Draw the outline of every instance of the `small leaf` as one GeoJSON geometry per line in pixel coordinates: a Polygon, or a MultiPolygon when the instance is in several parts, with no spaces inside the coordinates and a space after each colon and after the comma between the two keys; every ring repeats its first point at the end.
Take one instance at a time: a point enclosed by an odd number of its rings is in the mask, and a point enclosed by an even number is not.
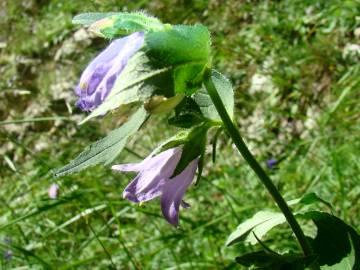
{"type": "Polygon", "coordinates": [[[332,205],[328,202],[319,197],[316,193],[307,193],[300,198],[289,201],[288,200],[288,205],[291,206],[297,204],[307,205],[316,203],[317,202],[323,203],[323,204],[327,206],[331,209],[332,207],[332,205]]]}
{"type": "Polygon", "coordinates": [[[228,238],[226,244],[228,246],[232,245],[240,241],[244,240],[249,243],[254,245],[258,243],[256,238],[257,236],[260,240],[269,230],[278,225],[286,222],[285,216],[282,213],[270,211],[260,211],[251,218],[241,223],[237,228],[228,238]]]}
{"type": "Polygon", "coordinates": [[[96,165],[102,163],[106,165],[107,164],[111,163],[122,150],[129,136],[133,135],[140,127],[145,120],[147,115],[145,110],[142,106],[128,121],[119,128],[110,132],[106,137],[92,144],[84,151],[77,157],[65,166],[59,169],[54,172],[54,176],[57,177],[76,172],[83,170],[88,167],[96,165]]]}
{"type": "MultiPolygon", "coordinates": [[[[234,94],[232,86],[230,81],[224,76],[220,73],[215,70],[212,70],[212,79],[220,97],[230,117],[233,118],[234,108],[234,94]]],[[[194,94],[194,99],[200,108],[201,111],[204,116],[205,117],[212,120],[218,120],[216,121],[222,120],[218,114],[214,104],[213,104],[211,99],[206,90],[203,86],[198,92],[194,94]]]]}

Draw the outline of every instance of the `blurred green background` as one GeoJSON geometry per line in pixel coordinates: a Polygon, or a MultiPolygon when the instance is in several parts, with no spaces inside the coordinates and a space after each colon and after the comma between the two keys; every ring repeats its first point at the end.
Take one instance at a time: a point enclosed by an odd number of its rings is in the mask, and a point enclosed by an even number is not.
{"type": "MultiPolygon", "coordinates": [[[[121,192],[133,176],[112,173],[110,169],[99,166],[75,175],[54,180],[49,170],[63,166],[87,145],[103,136],[110,130],[120,125],[122,119],[115,117],[95,120],[82,126],[76,124],[86,115],[74,107],[75,98],[73,89],[84,67],[109,42],[94,37],[85,30],[71,24],[71,18],[78,13],[89,11],[124,11],[143,10],[158,17],[164,22],[175,24],[203,23],[212,33],[214,67],[232,79],[236,96],[236,119],[250,148],[265,168],[268,159],[274,158],[279,162],[275,168],[267,169],[286,199],[296,198],[307,192],[314,192],[334,205],[334,213],[359,230],[360,220],[360,0],[282,0],[277,1],[215,0],[155,0],[149,1],[91,0],[1,0],[0,5],[0,263],[2,269],[238,269],[234,257],[255,248],[241,244],[225,248],[226,238],[239,223],[262,209],[276,209],[274,203],[225,135],[220,138],[217,162],[212,164],[209,150],[204,176],[198,185],[187,192],[186,199],[193,207],[181,210],[180,219],[181,229],[172,228],[162,217],[158,201],[152,201],[140,207],[122,199],[121,192]],[[47,190],[56,181],[60,186],[59,200],[49,200],[47,190]]],[[[115,163],[140,160],[167,136],[173,135],[177,129],[167,127],[161,117],[154,117],[128,145],[115,163]]],[[[299,249],[285,225],[274,230],[264,242],[270,247],[275,247],[275,241],[281,242],[284,249],[299,249]]]]}

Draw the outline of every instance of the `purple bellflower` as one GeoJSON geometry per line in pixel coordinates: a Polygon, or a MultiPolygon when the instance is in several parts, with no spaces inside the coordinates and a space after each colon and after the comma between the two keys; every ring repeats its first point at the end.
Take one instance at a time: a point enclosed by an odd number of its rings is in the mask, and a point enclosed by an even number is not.
{"type": "Polygon", "coordinates": [[[102,103],[113,87],[116,79],[122,71],[131,57],[141,48],[144,42],[144,32],[136,32],[126,37],[114,40],[111,44],[94,59],[91,62],[84,71],[81,76],[80,81],[75,90],[76,95],[80,97],[76,104],[82,111],[92,111],[102,103]]]}
{"type": "Polygon", "coordinates": [[[180,205],[186,209],[190,206],[182,200],[187,189],[192,182],[198,165],[198,158],[191,161],[183,171],[175,177],[171,178],[181,157],[182,151],[182,147],[177,147],[169,149],[154,156],[150,155],[141,162],[134,164],[128,164],[114,165],[111,169],[124,172],[132,171],[138,173],[136,177],[128,184],[123,193],[123,197],[133,202],[139,203],[151,200],[161,195],[161,206],[162,212],[166,220],[177,228],[179,221],[179,209],[180,205]]]}

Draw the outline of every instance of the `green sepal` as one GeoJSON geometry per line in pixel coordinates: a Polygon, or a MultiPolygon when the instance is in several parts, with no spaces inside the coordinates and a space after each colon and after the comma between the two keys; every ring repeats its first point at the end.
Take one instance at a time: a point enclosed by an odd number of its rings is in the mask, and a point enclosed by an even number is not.
{"type": "MultiPolygon", "coordinates": [[[[212,125],[209,123],[203,123],[194,127],[189,131],[186,141],[183,145],[183,149],[181,157],[174,171],[172,178],[176,176],[182,172],[187,166],[190,162],[197,158],[202,159],[205,151],[207,132],[212,125]]],[[[201,174],[203,164],[199,161],[198,168],[201,174]]]]}

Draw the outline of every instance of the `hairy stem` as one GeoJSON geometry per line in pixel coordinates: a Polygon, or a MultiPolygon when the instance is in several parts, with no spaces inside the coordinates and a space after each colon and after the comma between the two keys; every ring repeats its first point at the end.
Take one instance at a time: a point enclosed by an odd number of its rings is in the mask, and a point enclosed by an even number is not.
{"type": "Polygon", "coordinates": [[[295,235],[302,249],[305,256],[310,255],[312,252],[307,240],[300,226],[286,202],[279,192],[275,185],[263,169],[256,160],[247,147],[240,134],[239,130],[238,130],[229,116],[221,99],[212,80],[211,75],[211,71],[209,70],[206,75],[204,84],[210,97],[216,108],[216,109],[222,120],[225,128],[228,132],[233,141],[243,157],[250,166],[252,168],[271,195],[286,218],[286,219],[295,235]]]}

